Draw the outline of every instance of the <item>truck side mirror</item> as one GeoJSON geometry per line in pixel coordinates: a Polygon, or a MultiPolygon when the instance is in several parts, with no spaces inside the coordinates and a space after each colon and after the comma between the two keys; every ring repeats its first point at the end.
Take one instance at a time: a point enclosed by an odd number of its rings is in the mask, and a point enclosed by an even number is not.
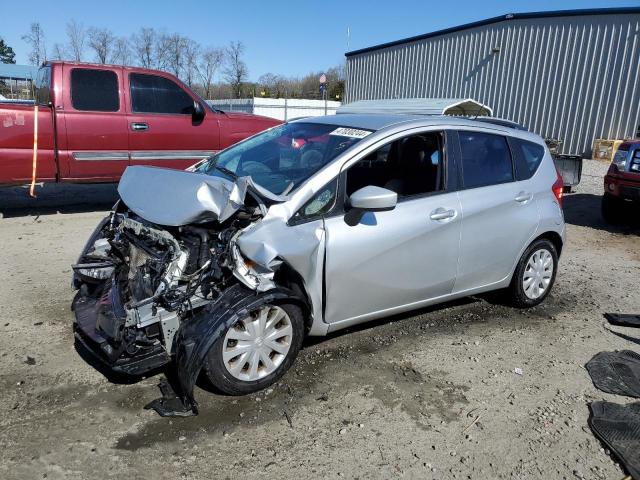
{"type": "Polygon", "coordinates": [[[192,117],[192,123],[195,125],[199,125],[203,120],[205,116],[205,111],[203,107],[200,102],[194,100],[193,106],[192,117]]]}

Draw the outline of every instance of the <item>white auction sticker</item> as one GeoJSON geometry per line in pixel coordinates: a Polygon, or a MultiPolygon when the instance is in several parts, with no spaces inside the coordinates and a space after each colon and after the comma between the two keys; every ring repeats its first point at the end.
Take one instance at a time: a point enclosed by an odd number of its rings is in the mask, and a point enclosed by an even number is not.
{"type": "Polygon", "coordinates": [[[367,136],[373,132],[365,130],[344,127],[340,127],[329,133],[331,135],[342,136],[346,137],[355,138],[363,138],[367,136]]]}

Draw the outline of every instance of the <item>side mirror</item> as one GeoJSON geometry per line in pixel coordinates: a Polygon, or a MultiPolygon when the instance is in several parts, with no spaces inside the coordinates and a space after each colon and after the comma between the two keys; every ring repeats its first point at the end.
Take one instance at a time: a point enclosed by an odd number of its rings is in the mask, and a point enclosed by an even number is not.
{"type": "Polygon", "coordinates": [[[203,107],[200,102],[196,101],[195,100],[193,104],[192,119],[192,123],[196,124],[200,124],[204,118],[205,116],[205,111],[203,107]]]}
{"type": "Polygon", "coordinates": [[[381,187],[371,185],[362,188],[353,193],[350,197],[349,200],[350,207],[357,210],[374,212],[381,211],[386,211],[394,209],[397,203],[397,193],[381,187]]]}

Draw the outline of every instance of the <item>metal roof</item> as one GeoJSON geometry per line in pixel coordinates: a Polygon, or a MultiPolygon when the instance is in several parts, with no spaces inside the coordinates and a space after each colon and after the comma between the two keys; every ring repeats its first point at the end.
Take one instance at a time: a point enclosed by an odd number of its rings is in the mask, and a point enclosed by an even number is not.
{"type": "Polygon", "coordinates": [[[346,57],[399,45],[456,32],[472,28],[510,20],[538,18],[582,16],[589,15],[636,14],[640,14],[640,7],[624,7],[620,8],[580,9],[521,13],[511,13],[457,26],[389,42],[384,43],[348,52],[345,55],[346,57]]]}
{"type": "Polygon", "coordinates": [[[396,114],[419,115],[444,115],[491,116],[493,112],[491,108],[470,98],[403,98],[399,99],[363,100],[342,105],[336,112],[338,114],[396,114]]]}
{"type": "Polygon", "coordinates": [[[38,67],[28,65],[8,64],[0,63],[0,78],[23,79],[35,79],[37,75],[38,67]]]}

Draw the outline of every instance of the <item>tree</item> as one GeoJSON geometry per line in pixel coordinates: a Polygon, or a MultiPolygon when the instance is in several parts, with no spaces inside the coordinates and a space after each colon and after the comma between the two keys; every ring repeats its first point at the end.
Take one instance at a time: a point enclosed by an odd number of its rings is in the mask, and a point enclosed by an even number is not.
{"type": "Polygon", "coordinates": [[[157,38],[157,34],[153,28],[144,27],[140,29],[138,33],[131,36],[131,41],[130,43],[136,60],[139,65],[145,68],[151,68],[156,65],[156,58],[155,51],[157,38]]]}
{"type": "Polygon", "coordinates": [[[185,37],[184,56],[184,64],[183,73],[184,79],[188,86],[192,88],[197,72],[197,67],[201,49],[199,44],[191,39],[185,37]]]}
{"type": "Polygon", "coordinates": [[[66,54],[64,46],[59,43],[54,43],[51,58],[55,60],[62,60],[66,58],[66,54]]]}
{"type": "Polygon", "coordinates": [[[15,54],[12,48],[6,44],[4,40],[0,37],[0,63],[11,64],[15,64],[15,54]]]}
{"type": "Polygon", "coordinates": [[[259,87],[265,91],[266,95],[275,98],[280,98],[288,94],[289,85],[291,81],[279,75],[271,73],[265,73],[258,80],[259,87]]]}
{"type": "Polygon", "coordinates": [[[131,50],[128,39],[125,37],[119,37],[115,39],[112,57],[112,62],[116,64],[123,65],[131,65],[131,50]]]}
{"type": "Polygon", "coordinates": [[[82,61],[86,42],[87,32],[82,24],[73,19],[66,24],[66,31],[68,42],[68,47],[72,59],[78,62],[82,61]]]}
{"type": "Polygon", "coordinates": [[[200,56],[200,60],[197,66],[197,71],[202,83],[204,90],[204,95],[206,99],[211,99],[212,87],[212,83],[216,72],[224,61],[224,50],[217,48],[209,47],[204,50],[200,56]]]}
{"type": "Polygon", "coordinates": [[[245,49],[243,43],[239,41],[232,41],[225,50],[225,61],[226,65],[223,71],[224,79],[230,84],[233,89],[234,94],[237,98],[241,98],[242,94],[242,87],[248,76],[248,70],[246,65],[242,58],[245,49]]]}
{"type": "Polygon", "coordinates": [[[31,51],[29,54],[29,59],[30,63],[37,66],[46,60],[46,54],[45,37],[44,32],[41,26],[37,21],[31,24],[29,33],[22,36],[22,40],[28,43],[31,47],[31,51]]]}
{"type": "Polygon", "coordinates": [[[89,41],[89,46],[94,52],[96,57],[96,61],[102,64],[107,63],[107,60],[111,58],[112,51],[114,47],[115,38],[112,32],[105,28],[101,29],[95,28],[91,28],[88,33],[89,41]]]}

